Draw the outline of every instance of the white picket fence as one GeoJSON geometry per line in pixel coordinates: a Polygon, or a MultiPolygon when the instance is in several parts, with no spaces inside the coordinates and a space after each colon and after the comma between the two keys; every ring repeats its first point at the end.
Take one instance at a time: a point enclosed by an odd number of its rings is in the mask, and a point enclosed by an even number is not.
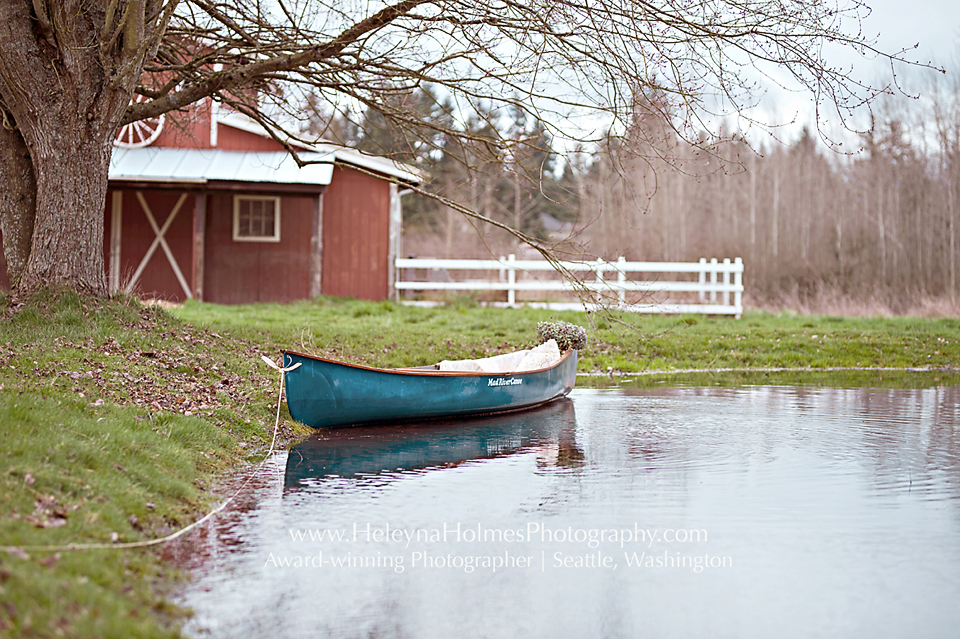
{"type": "Polygon", "coordinates": [[[742,316],[742,283],[743,265],[741,258],[692,262],[628,262],[622,257],[614,262],[601,260],[577,262],[561,261],[560,266],[571,274],[588,273],[593,275],[573,282],[562,277],[552,264],[543,260],[517,260],[513,254],[498,260],[399,258],[395,262],[397,278],[395,286],[399,296],[400,291],[507,291],[506,305],[516,306],[518,292],[558,292],[577,296],[578,302],[524,302],[557,310],[593,308],[602,305],[640,313],[694,313],[742,316]],[[456,279],[450,276],[450,271],[477,271],[498,272],[497,279],[456,279]],[[628,293],[641,293],[641,303],[627,303],[628,293]],[[660,275],[675,275],[696,274],[670,281],[660,279],[660,275]],[[429,273],[429,279],[413,279],[416,270],[425,270],[429,273]],[[629,276],[639,273],[654,279],[636,280],[629,276]],[[541,271],[553,276],[537,277],[541,271]],[[687,298],[682,300],[671,299],[671,296],[687,298]]]}

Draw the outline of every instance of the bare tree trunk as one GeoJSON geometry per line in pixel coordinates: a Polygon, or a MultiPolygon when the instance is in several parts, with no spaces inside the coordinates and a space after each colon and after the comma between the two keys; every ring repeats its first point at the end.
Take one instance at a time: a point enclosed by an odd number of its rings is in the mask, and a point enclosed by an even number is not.
{"type": "Polygon", "coordinates": [[[779,229],[779,215],[780,193],[780,183],[781,179],[780,172],[780,166],[774,167],[774,173],[773,196],[771,229],[772,233],[772,245],[771,249],[773,257],[777,258],[779,249],[778,233],[779,229]]]}
{"type": "Polygon", "coordinates": [[[899,262],[901,253],[898,249],[899,241],[898,224],[902,216],[901,205],[899,177],[896,181],[893,196],[893,205],[887,231],[890,236],[890,251],[892,258],[892,262],[891,277],[895,285],[899,283],[905,283],[908,287],[912,282],[903,282],[903,280],[908,274],[901,273],[900,264],[899,262]]]}
{"type": "Polygon", "coordinates": [[[886,233],[884,221],[884,193],[882,183],[878,189],[877,221],[878,239],[880,247],[881,261],[881,284],[886,284],[886,233]]]}
{"type": "Polygon", "coordinates": [[[685,176],[682,174],[677,174],[674,181],[676,185],[675,200],[676,215],[678,219],[678,246],[676,256],[677,260],[683,259],[688,252],[686,221],[687,216],[685,207],[684,190],[685,176]]]}
{"type": "Polygon", "coordinates": [[[751,154],[751,159],[749,171],[750,175],[749,207],[750,223],[750,236],[751,258],[754,256],[756,241],[756,212],[757,206],[756,200],[757,178],[757,163],[756,154],[751,154]]]}
{"type": "Polygon", "coordinates": [[[956,259],[955,202],[955,186],[951,175],[948,175],[947,194],[947,219],[949,234],[949,265],[950,297],[955,298],[957,293],[956,284],[956,259]]]}
{"type": "Polygon", "coordinates": [[[24,147],[29,155],[36,187],[32,234],[27,262],[20,267],[24,238],[30,234],[30,198],[14,196],[3,199],[4,230],[10,232],[10,251],[16,256],[14,269],[20,269],[16,289],[23,294],[42,286],[63,286],[98,296],[108,295],[103,258],[104,207],[113,137],[128,105],[145,57],[150,55],[160,30],[152,32],[160,13],[155,4],[136,0],[108,5],[80,0],[62,0],[46,2],[0,2],[0,100],[14,118],[23,146],[8,134],[4,136],[5,161],[4,176],[12,169],[19,179],[19,187],[28,183],[22,157],[24,147]]]}
{"type": "Polygon", "coordinates": [[[448,258],[452,257],[454,226],[456,217],[458,217],[455,211],[450,206],[444,206],[445,214],[445,250],[444,257],[448,258]]]}
{"type": "Polygon", "coordinates": [[[609,188],[610,190],[611,173],[608,169],[609,158],[607,152],[602,151],[600,155],[599,180],[600,200],[599,224],[600,228],[599,256],[607,257],[607,247],[609,235],[609,217],[611,216],[610,195],[609,188]]]}
{"type": "Polygon", "coordinates": [[[676,252],[677,228],[677,219],[675,215],[676,208],[673,201],[673,191],[672,180],[676,179],[675,175],[668,173],[668,168],[664,166],[659,168],[662,172],[660,189],[656,195],[663,204],[658,209],[658,214],[661,220],[660,228],[661,232],[662,260],[668,263],[676,252]]]}
{"type": "MultiPolygon", "coordinates": [[[[482,193],[482,214],[488,219],[494,219],[494,190],[496,182],[495,175],[489,175],[490,171],[484,168],[484,183],[482,193]]],[[[487,238],[492,237],[487,234],[487,238]]]]}
{"type": "MultiPolygon", "coordinates": [[[[576,223],[582,224],[587,218],[586,208],[588,203],[588,192],[586,182],[586,166],[579,161],[574,168],[573,173],[577,194],[577,200],[576,223]]],[[[581,156],[577,155],[578,160],[581,156]]]]}
{"type": "MultiPolygon", "coordinates": [[[[522,222],[521,178],[520,175],[521,168],[519,162],[519,158],[514,158],[514,163],[512,180],[513,192],[513,228],[518,231],[523,231],[522,222]]],[[[523,249],[523,242],[518,242],[518,249],[523,249]]]]}
{"type": "Polygon", "coordinates": [[[3,237],[3,249],[6,262],[7,274],[11,286],[15,288],[26,267],[29,256],[34,227],[35,212],[36,184],[29,152],[19,131],[12,126],[0,126],[0,209],[0,231],[3,237]]]}
{"type": "Polygon", "coordinates": [[[844,206],[842,203],[836,208],[835,221],[835,250],[838,262],[839,278],[842,284],[846,278],[844,257],[843,250],[843,220],[844,206]]]}
{"type": "Polygon", "coordinates": [[[812,192],[815,179],[810,165],[812,159],[805,153],[801,160],[801,170],[800,191],[802,206],[799,212],[801,260],[806,266],[809,262],[810,231],[816,211],[814,203],[815,199],[812,192]]]}
{"type": "Polygon", "coordinates": [[[37,203],[34,230],[29,259],[17,290],[29,291],[46,284],[65,284],[77,290],[99,296],[107,295],[103,255],[104,208],[111,149],[111,136],[98,140],[68,132],[64,135],[39,135],[35,151],[31,153],[37,180],[37,203]]]}

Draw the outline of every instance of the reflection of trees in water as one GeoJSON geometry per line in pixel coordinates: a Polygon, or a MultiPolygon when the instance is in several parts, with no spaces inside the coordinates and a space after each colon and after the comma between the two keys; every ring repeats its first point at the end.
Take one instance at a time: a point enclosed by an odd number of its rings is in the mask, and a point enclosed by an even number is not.
{"type": "Polygon", "coordinates": [[[630,395],[641,399],[625,412],[623,443],[627,454],[626,465],[637,474],[653,474],[680,486],[688,480],[684,469],[717,462],[746,467],[753,462],[776,459],[784,447],[800,448],[816,454],[830,464],[856,463],[879,491],[929,491],[944,482],[953,498],[960,498],[960,387],[905,389],[795,387],[742,387],[738,388],[678,387],[626,391],[630,395]]]}
{"type": "Polygon", "coordinates": [[[582,467],[585,463],[585,454],[577,447],[575,437],[560,439],[558,443],[558,453],[556,465],[560,467],[573,468],[577,468],[582,467]]]}
{"type": "Polygon", "coordinates": [[[213,490],[218,497],[211,509],[224,500],[230,499],[228,506],[209,520],[186,534],[160,547],[161,557],[179,569],[196,570],[225,558],[234,550],[242,546],[244,542],[241,528],[246,519],[261,508],[266,499],[279,495],[282,477],[280,464],[282,459],[273,458],[262,465],[250,467],[227,479],[213,490]]]}
{"type": "MultiPolygon", "coordinates": [[[[927,458],[929,464],[935,467],[940,467],[946,474],[946,481],[954,498],[960,506],[960,387],[938,389],[935,416],[935,426],[930,434],[927,458]]],[[[960,507],[957,515],[960,516],[960,507]]]]}
{"type": "Polygon", "coordinates": [[[960,387],[948,387],[891,391],[856,391],[858,404],[867,419],[862,427],[863,441],[870,454],[874,480],[880,488],[891,490],[907,490],[913,492],[929,492],[937,482],[944,482],[954,499],[960,499],[960,387]]]}
{"type": "Polygon", "coordinates": [[[537,463],[540,468],[556,467],[566,469],[577,469],[583,467],[586,463],[586,456],[578,445],[576,437],[576,422],[575,418],[563,421],[562,426],[557,432],[555,437],[537,446],[537,463]]]}
{"type": "Polygon", "coordinates": [[[960,497],[960,392],[958,387],[936,387],[920,389],[835,389],[797,390],[797,397],[810,396],[816,399],[809,403],[818,411],[839,420],[847,435],[846,449],[839,447],[833,454],[855,457],[869,474],[870,480],[881,493],[889,491],[929,492],[942,482],[953,497],[960,497]]]}

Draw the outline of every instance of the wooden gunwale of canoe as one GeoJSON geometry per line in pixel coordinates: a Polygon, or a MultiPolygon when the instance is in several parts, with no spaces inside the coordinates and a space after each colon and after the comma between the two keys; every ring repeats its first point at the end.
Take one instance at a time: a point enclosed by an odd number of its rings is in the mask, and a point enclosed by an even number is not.
{"type": "Polygon", "coordinates": [[[577,352],[572,350],[562,353],[561,358],[549,366],[540,368],[516,372],[493,372],[495,373],[476,371],[447,371],[433,370],[423,367],[389,368],[379,368],[324,358],[287,349],[282,349],[282,353],[308,359],[352,368],[385,373],[391,373],[409,375],[444,376],[488,376],[525,375],[545,371],[561,365],[571,354],[577,352]]]}

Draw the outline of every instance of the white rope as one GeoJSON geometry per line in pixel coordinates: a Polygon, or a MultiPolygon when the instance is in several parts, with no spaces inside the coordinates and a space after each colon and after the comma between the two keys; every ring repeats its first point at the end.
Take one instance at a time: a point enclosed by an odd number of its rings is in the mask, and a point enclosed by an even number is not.
{"type": "Polygon", "coordinates": [[[273,437],[268,455],[261,464],[261,467],[273,452],[278,432],[281,404],[284,388],[284,374],[300,367],[302,363],[298,362],[289,367],[284,368],[280,366],[272,360],[262,354],[261,358],[266,364],[280,372],[280,381],[273,437]]]}
{"type": "Polygon", "coordinates": [[[272,368],[280,372],[280,381],[273,438],[268,452],[256,469],[231,496],[214,509],[198,520],[175,532],[160,538],[135,542],[111,543],[74,543],[62,545],[8,546],[0,546],[0,552],[16,554],[29,551],[40,552],[56,552],[80,550],[144,548],[169,542],[181,536],[207,521],[227,507],[246,487],[253,477],[267,462],[273,455],[279,428],[280,411],[284,388],[284,374],[302,366],[299,362],[289,367],[284,368],[265,356],[261,356],[262,360],[272,368]]]}

